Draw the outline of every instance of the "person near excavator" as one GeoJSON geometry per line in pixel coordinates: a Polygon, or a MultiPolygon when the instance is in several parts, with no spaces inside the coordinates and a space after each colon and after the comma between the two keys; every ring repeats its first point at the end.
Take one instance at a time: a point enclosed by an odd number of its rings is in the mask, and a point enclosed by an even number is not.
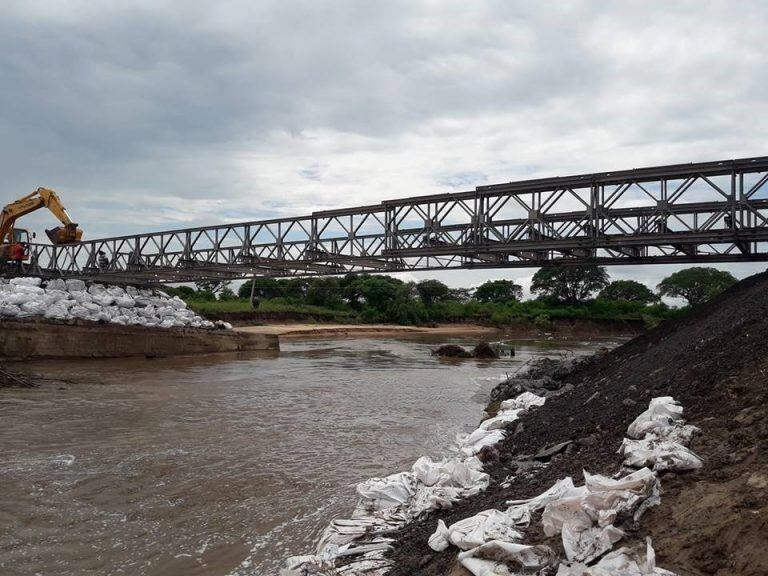
{"type": "Polygon", "coordinates": [[[12,245],[10,252],[10,259],[14,268],[15,268],[18,273],[22,273],[22,268],[26,247],[23,242],[17,242],[12,245]]]}
{"type": "Polygon", "coordinates": [[[104,251],[99,250],[97,254],[97,264],[100,271],[106,271],[109,266],[109,260],[104,252],[104,251]]]}

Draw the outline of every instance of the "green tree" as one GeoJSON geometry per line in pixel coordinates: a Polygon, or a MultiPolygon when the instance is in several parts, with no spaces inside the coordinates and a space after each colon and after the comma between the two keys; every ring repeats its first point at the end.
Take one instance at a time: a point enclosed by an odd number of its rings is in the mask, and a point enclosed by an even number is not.
{"type": "Polygon", "coordinates": [[[251,298],[251,285],[255,281],[255,288],[253,292],[253,296],[256,301],[276,298],[284,296],[284,291],[283,287],[279,281],[273,278],[267,277],[259,277],[254,280],[250,280],[243,283],[238,290],[238,297],[246,300],[251,298]]]}
{"type": "Polygon", "coordinates": [[[692,307],[707,301],[736,283],[738,281],[728,272],[722,271],[709,267],[693,267],[673,273],[656,286],[661,296],[679,297],[684,298],[692,307]]]}
{"type": "Polygon", "coordinates": [[[474,297],[477,301],[485,303],[501,303],[509,301],[518,301],[522,299],[523,291],[522,287],[512,280],[496,280],[488,281],[479,286],[474,293],[474,297]]]}
{"type": "Polygon", "coordinates": [[[215,294],[224,288],[229,286],[232,281],[230,280],[199,280],[194,282],[196,287],[199,292],[209,292],[215,294]]]}
{"type": "Polygon", "coordinates": [[[424,280],[417,283],[415,287],[419,298],[426,307],[430,307],[437,302],[443,301],[447,299],[449,295],[449,288],[443,283],[437,280],[424,280]]]}
{"type": "Polygon", "coordinates": [[[306,278],[289,278],[291,279],[280,280],[279,283],[282,288],[285,297],[298,301],[303,301],[306,297],[310,284],[310,280],[306,278]]]}
{"type": "Polygon", "coordinates": [[[234,292],[229,286],[225,286],[219,291],[218,296],[218,300],[223,301],[229,301],[236,300],[237,296],[234,292]]]}
{"type": "Polygon", "coordinates": [[[339,278],[329,277],[327,278],[313,278],[309,283],[306,293],[306,300],[307,304],[332,308],[340,306],[342,303],[340,283],[339,278]]]}
{"type": "Polygon", "coordinates": [[[188,300],[196,298],[197,293],[195,289],[189,286],[181,286],[173,287],[167,286],[163,287],[163,291],[172,296],[178,296],[184,300],[188,300]]]}
{"type": "Polygon", "coordinates": [[[572,266],[553,265],[543,267],[534,275],[531,287],[531,291],[540,295],[548,297],[562,303],[574,304],[584,302],[594,293],[606,287],[609,282],[605,268],[592,265],[572,266]]]}
{"type": "Polygon", "coordinates": [[[362,274],[358,275],[352,274],[347,274],[340,279],[340,286],[342,297],[353,309],[360,310],[364,304],[364,299],[361,288],[361,285],[364,279],[370,278],[370,274],[362,274]]]}
{"type": "Polygon", "coordinates": [[[465,303],[469,302],[472,298],[473,294],[473,290],[466,288],[456,288],[452,289],[449,289],[449,293],[447,299],[450,300],[461,303],[465,303]]]}
{"type": "Polygon", "coordinates": [[[402,296],[405,286],[403,282],[394,278],[387,276],[365,276],[360,278],[349,287],[351,291],[356,293],[365,305],[376,309],[380,311],[384,311],[402,296]]]}
{"type": "Polygon", "coordinates": [[[645,304],[649,304],[658,300],[658,296],[651,291],[648,287],[641,283],[633,280],[617,280],[609,283],[599,294],[599,298],[608,300],[634,302],[645,304]]]}

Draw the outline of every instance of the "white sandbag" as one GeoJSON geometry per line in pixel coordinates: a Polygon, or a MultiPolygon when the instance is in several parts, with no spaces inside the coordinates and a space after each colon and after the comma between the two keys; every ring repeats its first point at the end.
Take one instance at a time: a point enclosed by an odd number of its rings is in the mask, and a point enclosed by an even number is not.
{"type": "Polygon", "coordinates": [[[55,319],[62,320],[68,318],[68,311],[66,307],[57,303],[52,305],[48,306],[44,313],[44,317],[48,319],[55,319]]]}
{"type": "Polygon", "coordinates": [[[0,317],[15,317],[19,315],[21,311],[18,306],[11,304],[5,303],[0,305],[0,317]]]}
{"type": "Polygon", "coordinates": [[[89,292],[85,291],[69,291],[70,297],[77,302],[81,304],[87,303],[91,303],[93,300],[92,296],[89,292]]]}
{"type": "Polygon", "coordinates": [[[500,430],[486,430],[479,428],[465,437],[460,441],[460,452],[467,457],[477,455],[484,447],[494,445],[502,440],[505,436],[504,432],[500,430]]]}
{"type": "Polygon", "coordinates": [[[515,398],[503,401],[500,405],[500,410],[523,410],[544,405],[546,398],[527,391],[515,397],[515,398]]]}
{"type": "Polygon", "coordinates": [[[524,505],[532,511],[537,511],[544,508],[551,502],[558,499],[586,494],[586,487],[576,487],[571,477],[567,477],[558,481],[551,487],[540,495],[529,499],[519,500],[510,500],[505,503],[510,506],[519,506],[524,505]]]}
{"type": "Polygon", "coordinates": [[[582,563],[576,563],[571,565],[565,564],[560,565],[556,576],[676,576],[672,572],[656,567],[654,550],[651,545],[651,539],[647,537],[645,554],[629,548],[624,547],[605,555],[593,566],[589,567],[582,563]]]}
{"type": "Polygon", "coordinates": [[[46,307],[41,301],[37,300],[31,300],[21,305],[21,316],[33,316],[40,315],[44,314],[46,307]]]}
{"type": "Polygon", "coordinates": [[[507,542],[512,542],[523,538],[523,534],[516,529],[515,519],[510,517],[507,513],[493,509],[489,509],[455,523],[447,528],[449,542],[463,550],[469,550],[492,540],[499,540],[507,542]]]}
{"type": "Polygon", "coordinates": [[[567,523],[563,526],[561,535],[564,549],[569,559],[589,563],[612,549],[615,544],[624,537],[624,532],[612,525],[603,527],[595,526],[586,527],[575,523],[567,523]]]}
{"type": "Polygon", "coordinates": [[[137,314],[142,317],[146,319],[152,318],[157,316],[155,306],[149,306],[141,308],[136,308],[137,314]]]}
{"type": "Polygon", "coordinates": [[[167,306],[161,306],[156,308],[156,312],[159,317],[164,318],[170,318],[172,322],[175,317],[175,312],[174,308],[167,306]]]}
{"type": "Polygon", "coordinates": [[[417,488],[414,495],[407,505],[407,510],[412,517],[416,518],[425,513],[431,511],[449,508],[464,495],[464,491],[460,488],[448,486],[436,486],[426,487],[422,486],[417,488]]]}
{"type": "MultiPolygon", "coordinates": [[[[101,295],[107,294],[106,288],[101,284],[92,284],[86,289],[92,296],[101,295]]],[[[70,287],[70,291],[80,291],[76,287],[74,288],[70,287]]]]}
{"type": "Polygon", "coordinates": [[[449,532],[446,525],[443,520],[438,520],[437,528],[433,534],[429,537],[428,542],[429,547],[436,552],[440,552],[445,550],[450,546],[449,536],[449,532]]]}
{"type": "Polygon", "coordinates": [[[463,461],[455,458],[440,462],[433,462],[429,457],[422,457],[417,460],[412,467],[412,473],[419,482],[425,486],[446,486],[459,487],[463,489],[481,491],[488,487],[489,475],[482,471],[482,463],[476,458],[469,458],[463,461]]]}
{"type": "Polygon", "coordinates": [[[668,427],[655,429],[652,435],[659,439],[668,440],[686,446],[690,444],[695,436],[700,434],[701,430],[697,427],[692,425],[685,425],[678,424],[668,427]]]}
{"type": "Polygon", "coordinates": [[[134,308],[136,302],[129,296],[124,294],[124,295],[115,297],[115,305],[121,308],[134,308]]]}
{"type": "Polygon", "coordinates": [[[15,286],[12,285],[7,283],[0,283],[0,295],[14,293],[15,291],[15,286]]]}
{"type": "Polygon", "coordinates": [[[33,296],[42,296],[45,294],[45,290],[41,287],[30,285],[13,285],[14,292],[20,294],[25,294],[33,296]]]}
{"type": "Polygon", "coordinates": [[[366,500],[366,504],[371,507],[379,510],[401,505],[407,503],[414,496],[416,479],[413,473],[409,472],[402,472],[383,478],[373,478],[361,483],[357,487],[357,491],[360,496],[366,500]]]}
{"type": "Polygon", "coordinates": [[[641,439],[647,434],[661,428],[669,427],[682,422],[682,416],[683,410],[682,406],[671,397],[657,397],[650,401],[648,409],[639,416],[629,425],[627,433],[630,438],[641,439]]]}
{"type": "Polygon", "coordinates": [[[108,294],[116,299],[124,297],[126,294],[124,289],[120,287],[116,286],[111,286],[106,289],[106,291],[108,294]]]}
{"type": "Polygon", "coordinates": [[[82,292],[86,290],[86,284],[82,280],[74,279],[66,279],[65,282],[67,291],[72,292],[82,292]]]}
{"type": "Polygon", "coordinates": [[[46,282],[45,287],[46,291],[52,290],[69,291],[66,282],[62,279],[51,279],[46,282]]]}
{"type": "Polygon", "coordinates": [[[685,471],[698,469],[703,466],[703,461],[693,452],[681,444],[668,440],[661,440],[651,435],[645,439],[641,440],[624,439],[620,451],[624,458],[624,466],[637,467],[647,466],[658,472],[667,471],[685,471]]]}
{"type": "Polygon", "coordinates": [[[548,546],[532,546],[500,541],[492,541],[471,550],[460,553],[458,557],[461,564],[475,576],[513,576],[519,574],[534,574],[551,566],[555,566],[557,562],[554,552],[548,546]]]}
{"type": "Polygon", "coordinates": [[[78,319],[89,319],[94,312],[94,311],[88,309],[81,305],[77,304],[70,308],[69,313],[71,317],[78,319]]]}
{"type": "Polygon", "coordinates": [[[328,573],[322,571],[326,568],[317,556],[309,555],[299,556],[290,557],[284,562],[284,566],[280,571],[280,576],[320,576],[328,573]]]}
{"type": "Polygon", "coordinates": [[[168,300],[168,304],[177,310],[182,310],[187,308],[187,304],[177,296],[175,296],[168,300]]]}
{"type": "Polygon", "coordinates": [[[4,303],[12,305],[21,306],[29,302],[34,302],[38,301],[36,297],[32,295],[21,292],[16,292],[4,295],[3,299],[4,303]]]}
{"type": "Polygon", "coordinates": [[[18,277],[10,279],[9,284],[16,286],[38,287],[42,284],[42,279],[38,277],[18,277]]]}
{"type": "Polygon", "coordinates": [[[481,423],[479,428],[485,430],[501,430],[507,428],[512,423],[519,419],[518,414],[523,411],[514,409],[512,410],[507,410],[501,411],[494,417],[485,420],[481,423]]]}
{"type": "Polygon", "coordinates": [[[105,292],[99,292],[95,293],[92,293],[92,301],[97,304],[103,307],[108,307],[113,306],[115,301],[113,297],[105,292]]]}
{"type": "Polygon", "coordinates": [[[45,293],[42,296],[42,300],[48,307],[62,300],[66,300],[70,298],[70,294],[65,291],[54,289],[46,289],[45,293]]]}
{"type": "Polygon", "coordinates": [[[542,525],[546,536],[553,536],[561,532],[564,549],[569,560],[588,563],[611,549],[616,542],[623,536],[623,532],[612,525],[620,517],[632,516],[639,510],[645,510],[640,506],[647,500],[654,504],[658,503],[659,487],[658,479],[651,470],[644,468],[617,480],[585,472],[585,486],[583,491],[575,491],[565,497],[549,502],[542,515],[542,525]]]}

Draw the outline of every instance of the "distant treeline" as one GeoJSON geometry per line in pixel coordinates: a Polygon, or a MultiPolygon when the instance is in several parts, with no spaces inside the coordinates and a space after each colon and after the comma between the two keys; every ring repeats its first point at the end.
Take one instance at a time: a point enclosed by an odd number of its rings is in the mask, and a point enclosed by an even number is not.
{"type": "Polygon", "coordinates": [[[677,312],[660,300],[662,296],[681,297],[692,307],[707,300],[736,282],[731,274],[712,268],[689,268],[668,276],[653,290],[639,282],[631,280],[611,280],[605,268],[596,266],[546,266],[534,275],[531,287],[533,298],[523,301],[523,288],[513,280],[491,280],[475,288],[451,288],[437,280],[406,282],[390,276],[361,274],[338,277],[294,278],[284,279],[258,278],[252,291],[251,281],[246,281],[235,294],[227,283],[201,282],[195,288],[184,286],[166,289],[189,302],[192,307],[202,312],[249,311],[251,294],[258,309],[267,312],[294,312],[325,316],[338,321],[382,322],[404,324],[462,321],[478,321],[500,325],[526,319],[546,328],[554,318],[642,320],[651,325],[677,312]]]}

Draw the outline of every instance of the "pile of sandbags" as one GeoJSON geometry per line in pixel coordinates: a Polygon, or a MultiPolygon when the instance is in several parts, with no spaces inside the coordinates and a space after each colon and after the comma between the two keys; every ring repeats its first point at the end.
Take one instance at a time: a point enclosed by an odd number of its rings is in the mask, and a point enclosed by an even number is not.
{"type": "MultiPolygon", "coordinates": [[[[453,545],[463,551],[458,554],[459,562],[475,576],[487,576],[558,568],[557,576],[605,576],[668,575],[672,573],[655,566],[655,557],[649,540],[642,549],[622,548],[612,553],[613,546],[625,536],[623,524],[637,525],[645,510],[660,503],[660,484],[657,474],[663,471],[684,472],[702,467],[702,460],[686,447],[699,429],[685,424],[682,416],[683,408],[670,396],[652,399],[648,408],[630,426],[620,451],[624,458],[624,475],[614,478],[584,473],[584,486],[575,486],[571,478],[562,479],[540,496],[529,500],[509,501],[507,510],[487,510],[448,526],[440,520],[428,544],[434,551],[442,551],[453,545]],[[548,546],[522,544],[525,529],[530,524],[532,513],[543,509],[541,519],[545,536],[561,535],[566,558],[561,561],[548,546]]],[[[534,405],[534,398],[521,398],[523,405],[534,405]]],[[[517,408],[515,400],[506,405],[509,411],[517,408]]]]}
{"type": "Polygon", "coordinates": [[[161,291],[131,287],[106,286],[95,282],[88,285],[83,281],[74,279],[53,279],[44,283],[40,277],[13,278],[9,281],[0,279],[0,318],[41,317],[54,320],[80,320],[162,328],[185,327],[213,329],[218,328],[231,329],[231,324],[220,322],[214,323],[202,318],[187,308],[186,303],[177,297],[171,297],[161,291]]]}
{"type": "MultiPolygon", "coordinates": [[[[458,437],[458,447],[456,456],[437,462],[422,456],[409,470],[382,478],[373,478],[359,484],[356,489],[360,498],[351,518],[333,520],[321,537],[316,554],[288,558],[280,576],[333,575],[350,575],[383,576],[391,567],[384,554],[392,541],[390,536],[408,523],[429,511],[451,507],[457,500],[477,494],[488,487],[489,475],[483,471],[482,463],[475,455],[486,446],[491,446],[504,438],[506,427],[517,419],[524,411],[544,404],[545,398],[526,392],[514,399],[504,402],[496,416],[485,421],[472,433],[458,437]],[[337,559],[354,556],[356,560],[336,569],[337,559]]],[[[468,526],[463,529],[466,539],[485,540],[484,534],[497,534],[490,528],[468,526]]],[[[494,516],[487,521],[503,530],[504,520],[494,516]]],[[[510,529],[509,536],[515,531],[510,529]]]]}

